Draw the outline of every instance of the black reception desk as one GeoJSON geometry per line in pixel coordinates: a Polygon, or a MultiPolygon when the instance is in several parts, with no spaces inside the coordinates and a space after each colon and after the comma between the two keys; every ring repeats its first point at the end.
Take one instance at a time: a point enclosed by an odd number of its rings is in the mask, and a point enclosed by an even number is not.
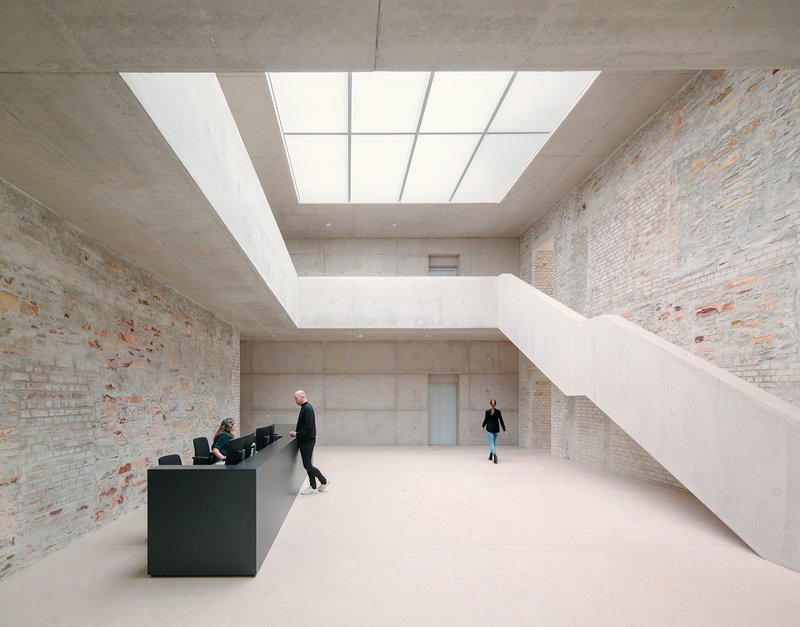
{"type": "Polygon", "coordinates": [[[187,466],[161,466],[148,469],[148,574],[152,576],[252,576],[256,575],[281,527],[305,478],[296,440],[288,435],[293,425],[276,425],[276,432],[281,438],[237,465],[187,466]]]}

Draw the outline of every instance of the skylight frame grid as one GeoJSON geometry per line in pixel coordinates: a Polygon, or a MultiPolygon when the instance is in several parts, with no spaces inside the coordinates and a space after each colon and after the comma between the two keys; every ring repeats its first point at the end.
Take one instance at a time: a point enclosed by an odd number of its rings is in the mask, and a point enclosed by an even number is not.
{"type": "MultiPolygon", "coordinates": [[[[410,171],[412,171],[416,149],[420,137],[443,136],[480,136],[447,201],[415,199],[414,203],[445,203],[458,204],[464,201],[455,201],[458,192],[487,136],[510,135],[544,135],[544,139],[533,152],[522,170],[513,180],[501,197],[474,202],[501,203],[522,174],[563,120],[586,93],[601,72],[584,72],[584,74],[593,74],[581,91],[566,109],[558,122],[550,125],[552,130],[491,130],[492,125],[503,110],[503,105],[520,72],[502,72],[509,77],[482,131],[423,130],[431,92],[436,75],[445,73],[429,72],[425,92],[414,132],[400,131],[354,131],[353,72],[335,73],[347,76],[347,110],[346,131],[316,132],[293,131],[284,132],[283,121],[271,73],[266,74],[276,112],[298,202],[304,205],[298,184],[298,177],[288,149],[287,137],[299,135],[332,136],[347,136],[347,157],[346,174],[347,204],[353,204],[353,137],[364,136],[414,136],[407,160],[397,203],[412,202],[404,200],[410,171]]],[[[357,204],[384,204],[391,201],[381,199],[361,200],[357,204]]],[[[523,72],[527,80],[534,80],[534,72],[523,72]]]]}

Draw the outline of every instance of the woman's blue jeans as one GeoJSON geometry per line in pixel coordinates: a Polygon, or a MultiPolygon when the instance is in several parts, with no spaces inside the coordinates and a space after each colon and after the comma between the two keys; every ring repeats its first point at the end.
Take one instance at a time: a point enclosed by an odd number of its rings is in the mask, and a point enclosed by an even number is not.
{"type": "Polygon", "coordinates": [[[495,432],[496,433],[487,432],[488,440],[489,441],[490,451],[492,455],[496,455],[496,441],[499,433],[495,432]]]}

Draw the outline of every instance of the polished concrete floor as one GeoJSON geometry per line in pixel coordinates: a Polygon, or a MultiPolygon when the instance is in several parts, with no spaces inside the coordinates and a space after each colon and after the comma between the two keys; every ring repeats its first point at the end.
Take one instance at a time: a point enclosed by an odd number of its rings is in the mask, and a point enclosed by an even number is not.
{"type": "MultiPolygon", "coordinates": [[[[800,625],[800,575],[760,559],[688,493],[617,476],[587,466],[513,447],[501,449],[499,465],[490,464],[482,447],[389,448],[371,447],[319,447],[314,460],[333,482],[327,493],[298,497],[257,578],[153,579],[146,576],[146,514],[142,508],[0,583],[0,625],[174,625],[365,626],[490,625],[595,626],[800,625]]],[[[224,537],[219,546],[205,548],[224,555],[224,537]]]]}

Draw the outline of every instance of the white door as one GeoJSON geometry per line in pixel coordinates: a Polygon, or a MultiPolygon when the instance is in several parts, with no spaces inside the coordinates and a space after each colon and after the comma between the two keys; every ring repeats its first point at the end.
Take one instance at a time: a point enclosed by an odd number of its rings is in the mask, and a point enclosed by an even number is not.
{"type": "Polygon", "coordinates": [[[456,383],[429,383],[429,444],[456,444],[456,383]]]}

